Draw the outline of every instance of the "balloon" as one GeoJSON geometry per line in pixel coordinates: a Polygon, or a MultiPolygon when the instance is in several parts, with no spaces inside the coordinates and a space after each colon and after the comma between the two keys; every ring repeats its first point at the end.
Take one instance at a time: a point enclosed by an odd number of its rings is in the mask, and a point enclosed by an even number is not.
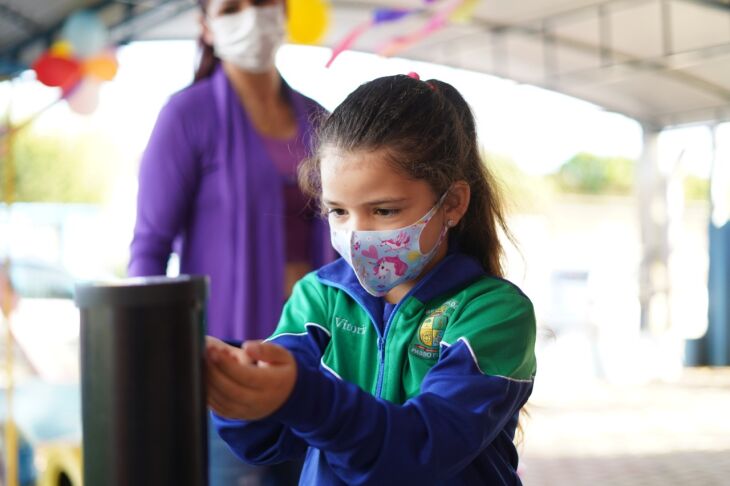
{"type": "Polygon", "coordinates": [[[293,43],[310,44],[315,44],[322,38],[328,26],[330,14],[328,5],[322,0],[288,0],[287,4],[288,12],[288,26],[289,38],[293,43]]]}
{"type": "Polygon", "coordinates": [[[69,106],[75,113],[87,115],[95,111],[98,105],[99,99],[99,94],[101,83],[92,79],[83,79],[79,85],[68,94],[67,99],[69,106]]]}
{"type": "Polygon", "coordinates": [[[89,76],[101,81],[111,81],[115,76],[118,69],[118,64],[115,58],[110,54],[106,54],[93,57],[85,61],[83,65],[83,70],[85,75],[89,76]]]}
{"type": "Polygon", "coordinates": [[[73,57],[73,47],[70,42],[66,41],[57,41],[52,44],[48,52],[55,57],[69,59],[73,57]]]}
{"type": "Polygon", "coordinates": [[[67,18],[61,32],[61,38],[68,41],[72,46],[75,53],[78,57],[83,58],[91,56],[107,46],[109,39],[108,31],[105,25],[100,19],[96,13],[86,10],[76,12],[67,18]]]}
{"type": "Polygon", "coordinates": [[[57,57],[47,53],[42,55],[35,61],[32,67],[36,74],[38,80],[45,85],[53,87],[60,87],[65,90],[69,90],[80,81],[83,73],[81,64],[77,60],[57,57]]]}

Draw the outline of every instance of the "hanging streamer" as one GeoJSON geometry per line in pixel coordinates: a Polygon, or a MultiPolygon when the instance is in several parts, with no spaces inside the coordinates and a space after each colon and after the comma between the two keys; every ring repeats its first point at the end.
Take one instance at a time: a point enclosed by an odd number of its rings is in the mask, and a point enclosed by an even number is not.
{"type": "MultiPolygon", "coordinates": [[[[413,33],[405,36],[398,36],[380,46],[376,51],[379,55],[392,56],[406,49],[430,36],[451,22],[467,22],[471,20],[479,0],[455,0],[429,18],[425,25],[413,33]]],[[[424,9],[393,9],[381,8],[374,11],[370,19],[358,25],[343,38],[333,49],[332,54],[325,67],[330,67],[336,58],[344,51],[350,48],[361,36],[374,27],[386,23],[395,22],[415,13],[420,13],[424,9]]],[[[437,0],[422,0],[425,5],[435,4],[437,0]]]]}
{"type": "Polygon", "coordinates": [[[349,49],[357,40],[362,35],[374,27],[379,25],[398,21],[414,13],[419,10],[407,9],[393,9],[381,8],[375,10],[370,19],[356,27],[346,35],[344,39],[333,48],[332,54],[326,65],[328,69],[337,57],[344,51],[349,49]]]}
{"type": "Polygon", "coordinates": [[[465,0],[450,16],[449,21],[456,23],[465,23],[469,22],[473,18],[476,7],[480,0],[465,0]]]}
{"type": "Polygon", "coordinates": [[[376,50],[376,53],[388,57],[393,56],[422,41],[447,25],[452,17],[469,0],[457,0],[438,11],[427,21],[425,25],[413,33],[403,36],[399,36],[384,44],[376,50]]]}

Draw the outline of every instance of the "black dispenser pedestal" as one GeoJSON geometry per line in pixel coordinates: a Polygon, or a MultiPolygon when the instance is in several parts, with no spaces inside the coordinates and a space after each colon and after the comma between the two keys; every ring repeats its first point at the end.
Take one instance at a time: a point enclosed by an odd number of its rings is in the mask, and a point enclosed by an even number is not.
{"type": "Polygon", "coordinates": [[[208,283],[205,277],[180,276],[175,278],[157,277],[128,279],[117,282],[81,284],[76,287],[76,303],[81,312],[81,363],[84,481],[85,486],[206,486],[208,482],[207,457],[207,411],[205,398],[204,365],[205,307],[208,283]]]}

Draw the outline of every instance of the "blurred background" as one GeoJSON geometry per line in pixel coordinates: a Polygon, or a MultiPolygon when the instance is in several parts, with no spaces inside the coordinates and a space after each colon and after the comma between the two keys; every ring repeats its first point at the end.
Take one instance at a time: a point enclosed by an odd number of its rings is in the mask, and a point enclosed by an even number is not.
{"type": "MultiPolygon", "coordinates": [[[[437,78],[455,85],[470,103],[476,115],[484,157],[502,182],[516,243],[508,249],[507,273],[534,301],[539,323],[538,374],[521,445],[521,474],[526,485],[728,485],[730,478],[730,228],[730,1],[673,0],[381,0],[289,0],[289,43],[278,52],[277,65],[287,83],[331,110],[361,83],[379,76],[417,71],[422,79],[437,78]]],[[[0,415],[3,425],[3,478],[17,476],[19,484],[80,485],[80,422],[78,314],[72,300],[74,281],[124,276],[134,221],[138,164],[158,112],[170,95],[191,83],[196,56],[197,8],[189,0],[1,0],[0,9],[0,299],[2,306],[0,415]]],[[[174,257],[167,273],[178,273],[174,257]]]]}

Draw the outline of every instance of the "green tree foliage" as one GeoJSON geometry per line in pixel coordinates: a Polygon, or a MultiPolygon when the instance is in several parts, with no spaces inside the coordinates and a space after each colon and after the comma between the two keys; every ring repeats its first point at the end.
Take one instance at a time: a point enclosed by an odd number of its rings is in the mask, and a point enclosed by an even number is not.
{"type": "Polygon", "coordinates": [[[578,153],[562,165],[557,173],[553,175],[553,180],[560,191],[567,192],[589,194],[614,194],[619,195],[632,193],[636,161],[627,158],[615,157],[603,157],[588,153],[578,153]]]}
{"type": "Polygon", "coordinates": [[[525,173],[512,159],[507,156],[491,153],[483,153],[482,158],[499,185],[508,210],[517,212],[526,211],[530,212],[543,207],[545,201],[552,197],[552,188],[544,176],[536,176],[525,173]]]}
{"type": "Polygon", "coordinates": [[[689,175],[684,178],[684,187],[685,197],[687,200],[704,201],[709,201],[710,197],[710,182],[708,178],[704,178],[692,175],[689,175]]]}
{"type": "MultiPolygon", "coordinates": [[[[114,176],[117,159],[116,152],[109,141],[95,133],[56,133],[52,134],[38,133],[30,127],[17,133],[10,145],[15,174],[15,202],[102,203],[114,176]]],[[[4,152],[0,158],[0,201],[5,199],[6,177],[8,160],[8,153],[4,152]]]]}

